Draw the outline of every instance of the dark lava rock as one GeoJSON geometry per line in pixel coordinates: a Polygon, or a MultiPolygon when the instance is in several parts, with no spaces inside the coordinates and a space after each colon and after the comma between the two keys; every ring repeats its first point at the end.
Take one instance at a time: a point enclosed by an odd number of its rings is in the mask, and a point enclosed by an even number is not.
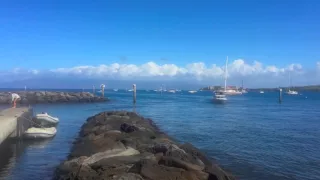
{"type": "Polygon", "coordinates": [[[119,175],[121,176],[114,178],[117,180],[144,180],[141,176],[141,175],[133,173],[126,173],[124,174],[119,175]]]}
{"type": "Polygon", "coordinates": [[[130,133],[138,130],[138,128],[134,126],[130,125],[126,123],[123,123],[122,125],[121,123],[120,130],[127,133],[130,133]]]}
{"type": "Polygon", "coordinates": [[[170,167],[162,165],[157,164],[152,161],[147,161],[142,161],[141,163],[141,167],[140,174],[148,179],[153,180],[196,180],[198,179],[196,175],[192,172],[186,171],[180,168],[170,167]]]}
{"type": "MultiPolygon", "coordinates": [[[[54,179],[95,179],[100,180],[104,179],[111,180],[229,180],[234,178],[229,175],[218,166],[213,164],[200,150],[188,143],[180,145],[167,135],[159,130],[154,123],[150,119],[146,119],[133,112],[117,111],[103,112],[88,118],[86,122],[81,128],[78,138],[73,144],[68,160],[59,165],[55,173],[54,179]]],[[[80,92],[74,96],[81,96],[80,92]]],[[[89,95],[82,95],[82,97],[89,97],[89,95]]],[[[66,93],[59,95],[60,97],[66,93]]]]}
{"type": "Polygon", "coordinates": [[[191,144],[190,143],[187,143],[183,144],[179,147],[182,149],[187,153],[188,153],[193,156],[198,158],[207,166],[211,166],[212,164],[212,163],[199,149],[195,147],[191,144]]]}
{"type": "Polygon", "coordinates": [[[99,139],[92,138],[92,140],[85,140],[78,143],[73,146],[73,150],[70,155],[71,157],[88,156],[92,155],[96,153],[112,149],[125,149],[125,146],[119,141],[115,141],[114,139],[106,137],[100,137],[102,138],[97,138],[99,139]]]}

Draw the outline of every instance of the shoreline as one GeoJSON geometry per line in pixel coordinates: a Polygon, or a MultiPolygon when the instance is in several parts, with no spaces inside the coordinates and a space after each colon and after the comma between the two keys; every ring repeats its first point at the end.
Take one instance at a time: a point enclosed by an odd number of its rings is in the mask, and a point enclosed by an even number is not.
{"type": "MultiPolygon", "coordinates": [[[[48,104],[67,103],[86,103],[103,102],[108,101],[108,98],[96,96],[94,94],[87,92],[73,92],[53,91],[11,91],[9,92],[16,93],[22,98],[16,103],[19,104],[25,105],[40,104],[48,104]]],[[[8,91],[6,92],[0,92],[0,104],[10,104],[11,102],[11,96],[8,91]]]]}
{"type": "Polygon", "coordinates": [[[78,136],[73,144],[69,155],[66,160],[57,167],[53,179],[118,179],[131,179],[141,180],[145,179],[152,180],[179,179],[184,180],[190,179],[195,180],[230,180],[234,178],[215,164],[198,149],[189,143],[179,144],[172,138],[160,130],[157,126],[151,119],[145,118],[133,112],[121,111],[111,111],[107,112],[102,112],[88,118],[82,126],[78,136]]]}

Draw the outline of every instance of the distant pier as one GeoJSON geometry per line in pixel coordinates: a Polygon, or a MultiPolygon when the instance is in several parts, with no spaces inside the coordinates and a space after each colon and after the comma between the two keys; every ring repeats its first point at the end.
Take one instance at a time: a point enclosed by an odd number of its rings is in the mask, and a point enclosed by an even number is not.
{"type": "Polygon", "coordinates": [[[0,111],[0,146],[2,142],[8,138],[18,138],[22,137],[23,133],[30,127],[31,127],[31,120],[33,115],[33,111],[32,108],[24,107],[20,107],[22,108],[10,108],[0,111]]]}

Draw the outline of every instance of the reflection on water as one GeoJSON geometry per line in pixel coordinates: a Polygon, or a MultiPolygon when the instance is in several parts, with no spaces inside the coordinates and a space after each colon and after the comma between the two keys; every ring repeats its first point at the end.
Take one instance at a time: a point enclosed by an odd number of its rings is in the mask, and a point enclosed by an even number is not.
{"type": "Polygon", "coordinates": [[[8,175],[9,175],[11,170],[17,163],[20,159],[19,159],[26,149],[35,150],[40,149],[44,149],[47,144],[51,141],[51,139],[39,140],[24,140],[26,141],[20,140],[8,139],[3,142],[0,146],[0,152],[1,156],[0,161],[0,180],[8,179],[8,175]]]}
{"type": "Polygon", "coordinates": [[[0,152],[1,156],[0,161],[0,179],[5,179],[7,175],[8,175],[11,168],[15,166],[16,161],[16,157],[18,157],[22,151],[23,150],[19,150],[20,147],[19,143],[17,143],[11,140],[5,140],[0,146],[0,152]]]}
{"type": "Polygon", "coordinates": [[[34,149],[43,149],[47,146],[46,145],[55,137],[48,139],[33,139],[25,140],[24,143],[27,148],[31,150],[34,149]]]}

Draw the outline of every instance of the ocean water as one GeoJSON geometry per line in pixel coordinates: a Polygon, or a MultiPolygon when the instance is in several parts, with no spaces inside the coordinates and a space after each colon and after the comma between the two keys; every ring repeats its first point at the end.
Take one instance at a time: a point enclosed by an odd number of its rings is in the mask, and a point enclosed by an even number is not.
{"type": "Polygon", "coordinates": [[[45,111],[52,115],[60,118],[57,135],[53,139],[44,141],[22,141],[6,142],[0,150],[0,179],[26,180],[43,179],[51,179],[55,167],[66,158],[74,140],[77,136],[81,126],[88,117],[100,112],[108,110],[126,110],[135,111],[141,115],[153,119],[159,127],[170,135],[182,142],[190,142],[202,150],[216,162],[239,179],[250,180],[296,180],[320,180],[320,94],[308,92],[295,96],[284,95],[282,104],[278,104],[277,93],[270,93],[260,94],[254,92],[239,96],[231,96],[226,104],[213,104],[211,92],[200,92],[192,94],[185,91],[175,94],[138,91],[136,105],[132,106],[132,93],[118,90],[118,92],[106,91],[106,96],[110,97],[111,102],[91,104],[80,104],[38,105],[34,106],[34,113],[45,111]]]}

